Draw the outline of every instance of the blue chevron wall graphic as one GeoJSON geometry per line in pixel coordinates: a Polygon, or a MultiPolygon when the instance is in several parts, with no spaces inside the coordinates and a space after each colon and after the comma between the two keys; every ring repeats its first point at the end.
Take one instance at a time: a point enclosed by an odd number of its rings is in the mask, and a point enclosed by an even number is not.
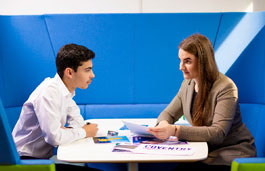
{"type": "Polygon", "coordinates": [[[216,60],[219,69],[222,73],[226,73],[234,63],[241,55],[243,52],[264,27],[265,23],[265,16],[264,12],[258,12],[256,13],[224,13],[221,21],[219,31],[217,37],[215,50],[216,60]]]}

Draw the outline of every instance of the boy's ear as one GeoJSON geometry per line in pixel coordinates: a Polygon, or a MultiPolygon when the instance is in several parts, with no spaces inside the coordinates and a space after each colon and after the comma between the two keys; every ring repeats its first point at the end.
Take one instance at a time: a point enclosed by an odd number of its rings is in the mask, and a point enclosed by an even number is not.
{"type": "Polygon", "coordinates": [[[73,70],[72,69],[68,67],[68,69],[67,67],[64,71],[64,75],[68,78],[71,78],[72,76],[73,70]]]}

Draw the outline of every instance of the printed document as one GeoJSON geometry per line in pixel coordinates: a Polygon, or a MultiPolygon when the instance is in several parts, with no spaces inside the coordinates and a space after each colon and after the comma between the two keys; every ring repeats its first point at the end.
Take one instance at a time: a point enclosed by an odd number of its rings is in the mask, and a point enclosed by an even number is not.
{"type": "Polygon", "coordinates": [[[130,131],[135,134],[140,135],[148,135],[153,136],[153,135],[147,132],[148,127],[140,125],[125,121],[123,121],[123,122],[130,131]]]}

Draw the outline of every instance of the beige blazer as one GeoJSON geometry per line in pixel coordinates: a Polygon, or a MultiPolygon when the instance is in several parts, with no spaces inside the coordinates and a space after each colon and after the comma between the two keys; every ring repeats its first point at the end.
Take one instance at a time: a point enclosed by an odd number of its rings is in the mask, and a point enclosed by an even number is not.
{"type": "MultiPolygon", "coordinates": [[[[218,78],[215,82],[210,92],[211,103],[212,105],[211,115],[206,126],[180,126],[180,134],[178,138],[181,140],[196,141],[203,141],[208,143],[209,151],[208,158],[202,162],[212,165],[230,165],[234,158],[247,157],[252,157],[256,156],[256,150],[253,137],[246,126],[242,123],[240,110],[238,102],[238,89],[232,80],[226,76],[220,73],[218,78]]],[[[190,111],[192,98],[195,84],[194,80],[184,80],[178,93],[171,102],[160,114],[158,118],[158,122],[166,119],[169,123],[173,123],[177,121],[183,114],[191,125],[192,125],[192,120],[190,111]]]]}

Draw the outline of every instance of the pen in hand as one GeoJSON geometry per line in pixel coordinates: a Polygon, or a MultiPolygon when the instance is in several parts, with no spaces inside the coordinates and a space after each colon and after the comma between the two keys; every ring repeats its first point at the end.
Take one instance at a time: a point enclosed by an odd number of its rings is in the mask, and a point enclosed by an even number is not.
{"type": "Polygon", "coordinates": [[[85,128],[86,133],[86,137],[94,137],[96,134],[98,130],[97,125],[97,124],[92,123],[88,122],[87,121],[83,127],[84,130],[85,128]]]}

